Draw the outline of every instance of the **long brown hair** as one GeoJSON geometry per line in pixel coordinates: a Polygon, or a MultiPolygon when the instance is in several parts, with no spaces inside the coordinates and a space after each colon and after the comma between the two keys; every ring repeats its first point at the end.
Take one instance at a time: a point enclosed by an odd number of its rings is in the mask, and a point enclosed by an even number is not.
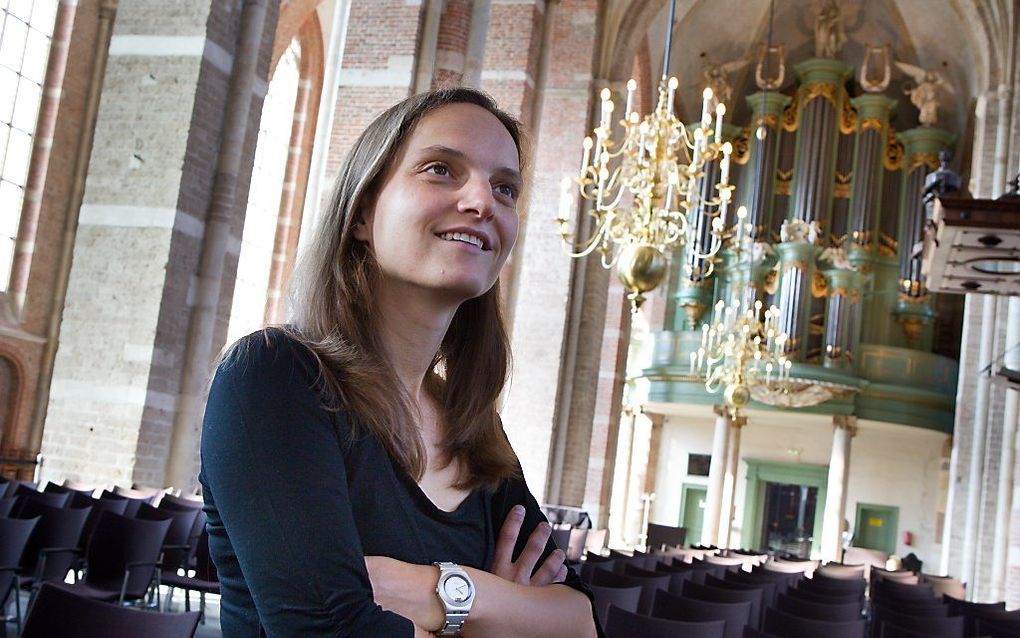
{"type": "MultiPolygon", "coordinates": [[[[521,159],[521,174],[525,174],[527,156],[522,128],[515,118],[500,110],[490,96],[472,89],[456,87],[415,95],[391,107],[374,120],[357,139],[340,168],[331,197],[299,266],[293,287],[293,318],[284,330],[310,350],[318,361],[324,398],[329,408],[346,410],[355,432],[362,427],[377,438],[395,461],[416,481],[424,474],[427,458],[423,440],[412,414],[411,401],[386,357],[379,337],[377,311],[372,292],[379,273],[377,264],[367,245],[353,236],[363,206],[377,193],[391,164],[419,121],[428,113],[447,104],[466,103],[478,105],[496,116],[512,136],[521,159]]],[[[459,488],[495,487],[502,479],[519,474],[517,459],[505,436],[496,407],[509,373],[510,351],[497,282],[487,293],[460,304],[425,380],[425,389],[440,405],[442,448],[446,461],[460,460],[459,488]]]]}

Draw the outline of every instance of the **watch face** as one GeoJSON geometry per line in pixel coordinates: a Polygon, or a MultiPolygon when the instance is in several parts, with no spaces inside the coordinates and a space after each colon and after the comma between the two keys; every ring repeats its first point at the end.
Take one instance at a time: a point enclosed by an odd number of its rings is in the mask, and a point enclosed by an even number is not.
{"type": "Polygon", "coordinates": [[[446,596],[453,602],[458,604],[464,602],[470,597],[471,591],[471,585],[467,580],[460,576],[455,574],[446,579],[443,585],[446,596]]]}

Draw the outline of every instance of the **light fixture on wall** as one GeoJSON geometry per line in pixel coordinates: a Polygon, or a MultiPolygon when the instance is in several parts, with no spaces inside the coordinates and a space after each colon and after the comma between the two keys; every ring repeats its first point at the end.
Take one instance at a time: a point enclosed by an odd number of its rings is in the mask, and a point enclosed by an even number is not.
{"type": "Polygon", "coordinates": [[[598,250],[604,268],[615,268],[628,291],[633,313],[645,299],[644,294],[656,288],[666,275],[669,253],[683,245],[708,263],[709,273],[722,242],[726,210],[732,197],[733,186],[728,183],[732,144],[721,139],[725,107],[720,102],[712,116],[712,89],[705,88],[700,125],[689,130],[674,114],[674,103],[678,80],[668,74],[676,0],[671,1],[661,79],[659,83],[656,109],[642,118],[633,107],[637,81],[631,79],[627,85],[627,97],[623,117],[618,122],[623,129],[623,142],[616,143],[612,131],[615,106],[608,88],[601,91],[601,116],[599,125],[583,143],[583,158],[577,179],[564,178],[562,203],[570,204],[570,190],[575,182],[584,201],[589,205],[590,228],[586,239],[577,244],[563,205],[557,219],[560,235],[571,257],[582,258],[598,250]],[[699,180],[706,175],[705,166],[711,161],[719,161],[720,179],[712,189],[699,189],[699,180]],[[688,222],[694,212],[712,221],[701,246],[691,234],[698,229],[688,222]]]}

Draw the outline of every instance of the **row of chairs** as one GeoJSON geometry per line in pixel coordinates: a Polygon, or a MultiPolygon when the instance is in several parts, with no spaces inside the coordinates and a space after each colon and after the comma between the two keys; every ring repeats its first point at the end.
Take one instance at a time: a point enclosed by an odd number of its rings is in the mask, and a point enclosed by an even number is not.
{"type": "Polygon", "coordinates": [[[589,554],[580,566],[581,577],[594,591],[596,611],[610,638],[677,636],[724,638],[750,637],[843,638],[972,638],[983,635],[993,638],[1020,637],[1020,612],[1007,612],[1003,603],[987,605],[964,602],[964,585],[952,578],[901,571],[889,571],[868,565],[820,565],[813,561],[776,559],[757,552],[698,547],[653,554],[612,552],[607,556],[589,554]]]}
{"type": "Polygon", "coordinates": [[[50,484],[40,493],[21,483],[1,485],[0,513],[9,515],[0,518],[0,565],[16,565],[5,572],[0,570],[0,593],[5,604],[14,591],[15,619],[19,625],[21,616],[19,590],[30,590],[33,597],[44,583],[74,591],[77,595],[96,600],[160,606],[160,583],[169,586],[168,609],[174,588],[184,589],[186,609],[190,611],[190,591],[199,591],[203,613],[206,593],[219,593],[219,583],[209,556],[204,514],[200,501],[163,494],[141,495],[103,491],[98,499],[91,496],[92,491],[50,484]],[[75,575],[73,584],[64,583],[69,571],[75,575]],[[158,506],[150,505],[158,497],[158,506]]]}

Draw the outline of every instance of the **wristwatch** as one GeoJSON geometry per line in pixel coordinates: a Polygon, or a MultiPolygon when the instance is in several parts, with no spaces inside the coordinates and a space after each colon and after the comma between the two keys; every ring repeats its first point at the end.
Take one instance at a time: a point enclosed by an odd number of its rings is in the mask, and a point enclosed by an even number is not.
{"type": "Polygon", "coordinates": [[[445,609],[446,621],[442,629],[436,632],[437,636],[457,636],[466,622],[475,597],[475,587],[467,572],[458,565],[450,562],[436,562],[432,563],[439,568],[440,574],[436,590],[437,594],[445,609]]]}

